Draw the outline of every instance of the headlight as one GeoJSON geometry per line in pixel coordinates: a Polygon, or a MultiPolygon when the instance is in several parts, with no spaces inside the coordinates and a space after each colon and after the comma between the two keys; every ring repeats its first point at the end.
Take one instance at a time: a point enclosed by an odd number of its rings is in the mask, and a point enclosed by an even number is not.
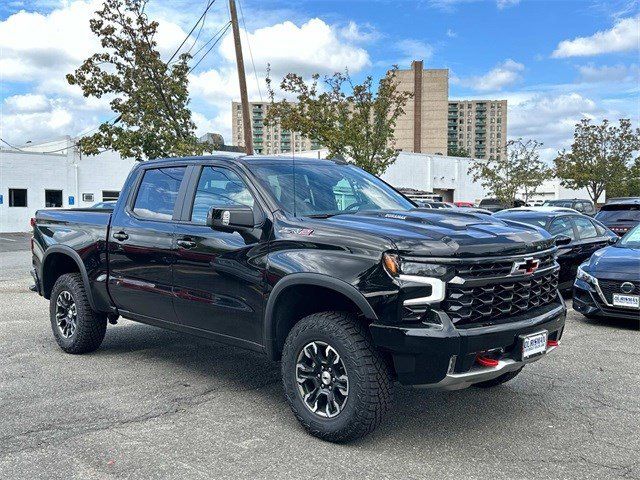
{"type": "Polygon", "coordinates": [[[597,285],[597,279],[588,273],[583,269],[583,265],[580,265],[577,270],[577,273],[576,278],[586,282],[592,285],[597,285]]]}
{"type": "Polygon", "coordinates": [[[393,277],[397,277],[400,275],[405,275],[429,277],[434,277],[439,278],[443,277],[447,274],[448,270],[446,266],[438,264],[430,263],[413,262],[404,260],[396,254],[386,253],[383,256],[383,264],[387,272],[393,277]]]}

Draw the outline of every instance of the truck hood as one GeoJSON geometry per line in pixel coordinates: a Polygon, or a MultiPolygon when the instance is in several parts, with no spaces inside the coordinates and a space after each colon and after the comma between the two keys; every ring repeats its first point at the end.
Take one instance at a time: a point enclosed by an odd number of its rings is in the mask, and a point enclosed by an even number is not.
{"type": "Polygon", "coordinates": [[[384,237],[398,250],[403,254],[415,256],[469,257],[486,256],[511,255],[541,251],[554,246],[554,239],[545,231],[536,227],[515,222],[502,220],[491,216],[453,211],[439,212],[420,210],[407,211],[370,211],[353,214],[343,214],[324,219],[313,219],[312,223],[319,229],[330,226],[334,233],[341,231],[343,235],[357,237],[359,233],[384,237]]]}

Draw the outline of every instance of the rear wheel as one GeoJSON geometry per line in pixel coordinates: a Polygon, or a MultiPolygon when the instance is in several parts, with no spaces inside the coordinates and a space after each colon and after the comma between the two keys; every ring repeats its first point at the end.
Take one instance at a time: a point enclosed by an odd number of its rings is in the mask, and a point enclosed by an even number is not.
{"type": "Polygon", "coordinates": [[[323,312],[306,317],[296,324],[288,335],[283,349],[282,362],[282,379],[287,400],[297,419],[309,433],[324,440],[336,442],[345,442],[364,436],[375,429],[390,406],[393,382],[391,369],[383,356],[373,345],[367,329],[350,314],[343,312],[323,312]]]}
{"type": "Polygon", "coordinates": [[[489,388],[503,384],[513,379],[522,371],[522,367],[519,369],[514,371],[508,372],[502,375],[490,380],[474,384],[473,387],[484,388],[489,388]]]}
{"type": "Polygon", "coordinates": [[[107,316],[96,312],[91,309],[80,273],[64,274],[58,278],[52,290],[50,300],[50,318],[53,334],[59,346],[67,353],[79,354],[86,353],[96,350],[102,342],[106,332],[107,316]]]}

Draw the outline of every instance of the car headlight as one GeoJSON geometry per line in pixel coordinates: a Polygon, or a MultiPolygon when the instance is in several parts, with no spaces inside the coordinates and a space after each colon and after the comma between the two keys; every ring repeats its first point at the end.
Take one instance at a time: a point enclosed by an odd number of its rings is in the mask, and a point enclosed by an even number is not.
{"type": "Polygon", "coordinates": [[[386,253],[383,256],[383,264],[387,272],[393,277],[397,277],[401,275],[442,278],[448,273],[449,269],[445,266],[440,264],[430,263],[414,262],[405,260],[396,254],[386,253]]]}
{"type": "Polygon", "coordinates": [[[580,265],[577,270],[577,273],[576,278],[581,280],[589,284],[594,286],[597,285],[597,279],[588,273],[583,269],[583,265],[580,265]]]}

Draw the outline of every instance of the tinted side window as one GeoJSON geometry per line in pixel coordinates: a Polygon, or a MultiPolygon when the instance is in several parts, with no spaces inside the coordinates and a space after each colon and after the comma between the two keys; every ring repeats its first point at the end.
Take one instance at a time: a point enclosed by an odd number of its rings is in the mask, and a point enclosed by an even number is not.
{"type": "Polygon", "coordinates": [[[194,200],[191,218],[192,222],[200,224],[206,224],[207,213],[211,207],[222,208],[230,206],[246,206],[253,207],[254,200],[248,188],[239,176],[231,170],[219,167],[205,166],[202,171],[198,184],[194,200]]]}
{"type": "Polygon", "coordinates": [[[572,224],[569,218],[557,218],[552,222],[550,226],[549,231],[552,235],[564,235],[568,236],[575,241],[575,236],[572,224]]]}
{"type": "Polygon", "coordinates": [[[167,168],[150,169],[145,172],[138,191],[134,205],[133,211],[137,216],[150,219],[163,220],[171,220],[173,215],[180,185],[186,169],[186,167],[171,167],[167,168]]]}
{"type": "Polygon", "coordinates": [[[584,217],[577,217],[573,219],[575,223],[577,229],[578,235],[580,239],[584,239],[593,238],[598,236],[597,231],[594,225],[588,218],[584,217]]]}

